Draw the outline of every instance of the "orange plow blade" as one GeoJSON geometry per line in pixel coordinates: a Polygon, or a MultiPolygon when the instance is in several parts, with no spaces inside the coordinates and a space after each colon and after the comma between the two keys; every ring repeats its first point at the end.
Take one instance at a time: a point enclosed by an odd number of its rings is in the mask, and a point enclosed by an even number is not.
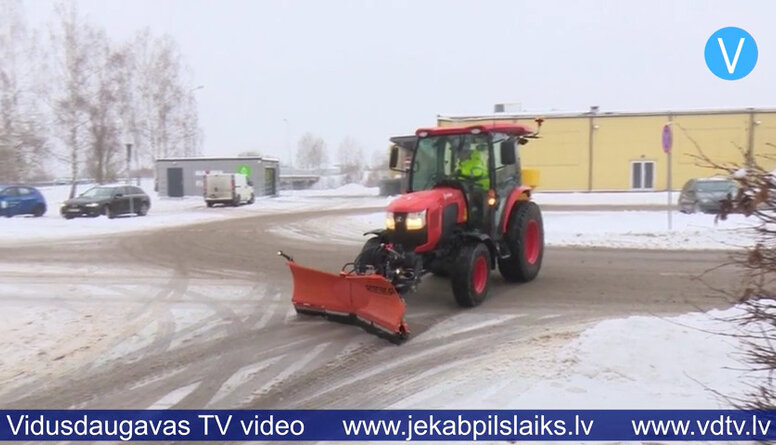
{"type": "Polygon", "coordinates": [[[390,282],[380,275],[376,274],[361,275],[340,273],[333,274],[301,266],[292,261],[286,261],[293,275],[293,293],[292,302],[298,313],[321,315],[334,320],[361,325],[366,329],[397,343],[403,341],[409,333],[403,318],[405,311],[405,304],[390,282]]]}

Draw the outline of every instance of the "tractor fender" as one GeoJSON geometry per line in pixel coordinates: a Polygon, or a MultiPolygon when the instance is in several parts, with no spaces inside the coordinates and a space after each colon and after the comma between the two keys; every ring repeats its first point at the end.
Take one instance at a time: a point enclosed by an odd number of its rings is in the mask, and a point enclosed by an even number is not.
{"type": "Polygon", "coordinates": [[[385,240],[387,235],[385,229],[374,229],[364,233],[363,236],[374,235],[375,235],[382,240],[385,240]]]}
{"type": "Polygon", "coordinates": [[[530,198],[532,187],[525,185],[517,186],[512,190],[507,198],[500,224],[500,233],[506,234],[508,222],[515,205],[518,201],[525,200],[530,200],[530,198]]]}
{"type": "Polygon", "coordinates": [[[491,269],[495,269],[498,256],[498,249],[495,243],[491,237],[485,234],[476,232],[462,232],[461,237],[465,240],[469,240],[483,243],[488,249],[490,253],[491,265],[491,269]]]}

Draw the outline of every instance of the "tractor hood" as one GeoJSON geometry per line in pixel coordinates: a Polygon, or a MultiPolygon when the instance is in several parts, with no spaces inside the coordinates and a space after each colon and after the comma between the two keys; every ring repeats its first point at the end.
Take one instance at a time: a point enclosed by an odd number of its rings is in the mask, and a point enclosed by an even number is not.
{"type": "Polygon", "coordinates": [[[386,210],[390,212],[398,213],[409,212],[419,212],[425,210],[430,210],[443,208],[445,204],[454,201],[463,201],[462,191],[449,187],[440,187],[431,190],[419,191],[405,194],[392,201],[388,206],[386,210]]]}

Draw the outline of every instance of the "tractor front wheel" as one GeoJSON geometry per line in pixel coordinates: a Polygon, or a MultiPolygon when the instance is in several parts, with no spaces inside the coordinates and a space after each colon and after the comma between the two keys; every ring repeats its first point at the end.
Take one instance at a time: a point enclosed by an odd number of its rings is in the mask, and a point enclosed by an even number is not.
{"type": "Polygon", "coordinates": [[[463,246],[460,250],[452,269],[452,287],[456,302],[463,307],[474,307],[483,302],[487,295],[489,287],[491,267],[491,259],[489,249],[482,243],[474,243],[463,246]]]}
{"type": "Polygon", "coordinates": [[[499,259],[499,270],[505,280],[512,282],[527,282],[533,280],[537,275],[541,267],[544,249],[544,237],[542,216],[539,206],[531,201],[522,201],[517,203],[510,216],[510,220],[507,229],[506,240],[511,254],[509,258],[499,259]]]}
{"type": "Polygon", "coordinates": [[[380,261],[381,241],[379,237],[372,237],[365,242],[361,252],[356,259],[354,263],[355,270],[359,273],[365,273],[370,267],[376,270],[378,269],[378,265],[380,261]]]}

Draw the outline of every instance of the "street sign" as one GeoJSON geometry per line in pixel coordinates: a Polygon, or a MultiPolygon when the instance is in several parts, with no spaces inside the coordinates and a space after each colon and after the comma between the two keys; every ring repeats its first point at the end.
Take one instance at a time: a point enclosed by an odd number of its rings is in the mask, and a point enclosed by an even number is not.
{"type": "Polygon", "coordinates": [[[669,153],[672,148],[672,133],[671,128],[669,124],[665,124],[663,128],[662,135],[662,148],[665,153],[669,153]]]}

